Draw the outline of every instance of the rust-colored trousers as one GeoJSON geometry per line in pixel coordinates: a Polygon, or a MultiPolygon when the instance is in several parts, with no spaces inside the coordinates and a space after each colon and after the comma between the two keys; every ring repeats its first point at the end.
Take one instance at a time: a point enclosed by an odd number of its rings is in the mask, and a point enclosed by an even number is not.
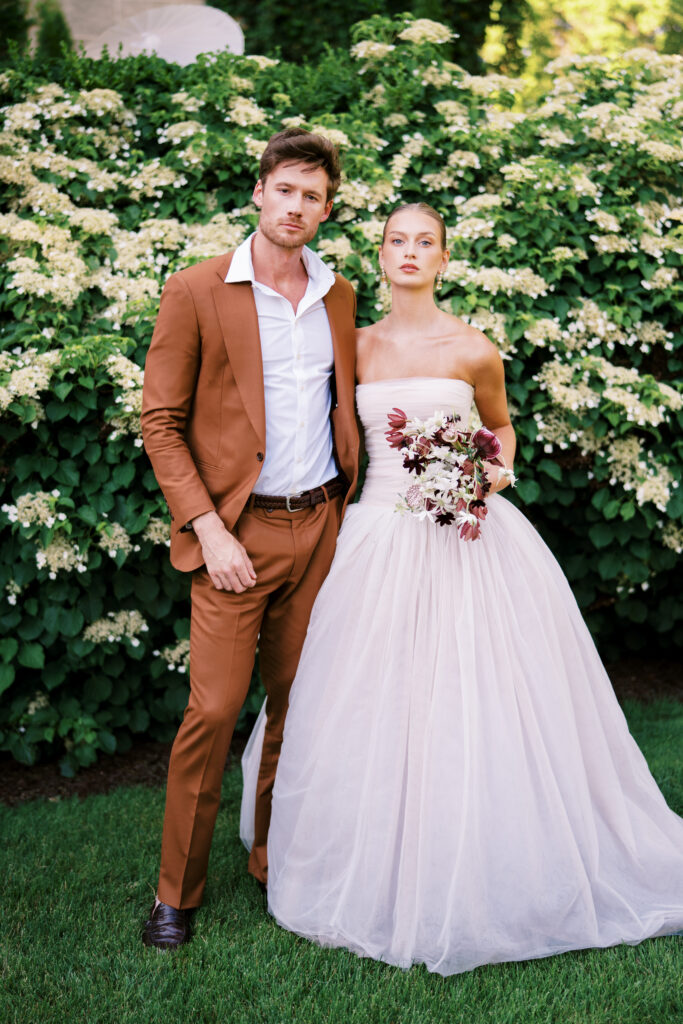
{"type": "Polygon", "coordinates": [[[342,501],[340,497],[295,513],[253,508],[244,512],[233,530],[251,558],[257,577],[255,586],[241,594],[216,590],[204,567],[194,572],[191,595],[190,698],[172,750],[169,767],[158,893],[159,900],[180,910],[200,905],[207,875],[209,853],[220,797],[223,772],[235,723],[249,687],[258,642],[262,679],[267,693],[267,724],[258,784],[255,817],[255,838],[248,869],[260,881],[267,882],[267,839],[273,787],[291,684],[294,679],[314,600],[329,568],[336,544],[342,501]]]}

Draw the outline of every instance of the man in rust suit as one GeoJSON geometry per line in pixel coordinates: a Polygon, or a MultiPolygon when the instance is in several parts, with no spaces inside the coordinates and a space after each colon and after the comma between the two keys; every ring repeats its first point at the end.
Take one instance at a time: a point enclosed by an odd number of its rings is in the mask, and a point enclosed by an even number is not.
{"type": "Polygon", "coordinates": [[[340,178],[337,152],[325,138],[293,128],[272,137],[262,158],[253,200],[260,209],[259,229],[234,251],[173,274],[166,283],[146,364],[142,418],[144,442],[172,518],[171,560],[176,568],[191,573],[190,699],[170,759],[157,898],[142,935],[145,944],[170,949],[190,939],[190,911],[201,903],[225,762],[236,719],[247,694],[258,640],[262,678],[267,694],[267,724],[256,800],[255,837],[248,869],[264,886],[267,882],[266,847],[272,792],[288,700],[314,600],[331,563],[343,510],[353,494],[357,477],[358,437],[354,412],[355,298],[351,284],[328,269],[306,245],[329,215],[340,178]]]}

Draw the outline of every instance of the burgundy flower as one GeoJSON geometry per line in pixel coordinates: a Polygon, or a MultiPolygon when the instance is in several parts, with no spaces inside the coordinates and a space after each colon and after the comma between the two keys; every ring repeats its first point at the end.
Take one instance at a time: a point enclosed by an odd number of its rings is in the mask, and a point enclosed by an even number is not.
{"type": "Polygon", "coordinates": [[[481,530],[480,523],[471,524],[467,522],[460,527],[459,535],[462,540],[475,540],[479,538],[481,534],[481,530]]]}
{"type": "Polygon", "coordinates": [[[404,458],[403,466],[410,472],[414,472],[418,476],[424,472],[425,468],[421,455],[408,453],[404,458]]]}
{"type": "Polygon", "coordinates": [[[388,420],[391,428],[395,430],[403,430],[407,423],[407,414],[398,408],[394,407],[390,413],[388,413],[388,420]]]}
{"type": "Polygon", "coordinates": [[[488,508],[483,500],[476,500],[471,502],[468,510],[480,520],[485,519],[488,512],[488,508]]]}
{"type": "Polygon", "coordinates": [[[403,432],[397,429],[390,429],[385,431],[385,435],[391,448],[399,449],[406,446],[407,442],[403,432]]]}
{"type": "Polygon", "coordinates": [[[435,519],[437,523],[441,526],[446,526],[451,524],[455,519],[454,513],[444,510],[443,510],[435,515],[435,519]]]}
{"type": "Polygon", "coordinates": [[[471,442],[481,454],[485,460],[490,461],[496,458],[502,452],[502,446],[497,436],[486,428],[482,427],[472,435],[471,442]]]}

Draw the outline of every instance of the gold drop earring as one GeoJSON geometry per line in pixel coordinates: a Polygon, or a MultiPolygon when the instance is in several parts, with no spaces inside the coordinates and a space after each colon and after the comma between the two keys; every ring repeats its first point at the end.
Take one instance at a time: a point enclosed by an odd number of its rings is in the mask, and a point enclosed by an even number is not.
{"type": "Polygon", "coordinates": [[[380,265],[381,274],[380,275],[380,285],[385,288],[387,284],[387,277],[385,269],[383,265],[380,265]]]}
{"type": "Polygon", "coordinates": [[[437,292],[441,290],[443,282],[443,271],[440,270],[437,275],[436,282],[436,290],[437,292]]]}

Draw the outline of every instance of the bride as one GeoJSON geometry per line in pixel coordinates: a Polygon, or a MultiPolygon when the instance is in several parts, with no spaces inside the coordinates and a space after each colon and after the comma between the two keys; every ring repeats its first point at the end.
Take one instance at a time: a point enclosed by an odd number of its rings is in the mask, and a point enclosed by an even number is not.
{"type": "MultiPolygon", "coordinates": [[[[683,822],[667,806],[629,730],[565,577],[536,531],[514,505],[492,491],[506,484],[494,468],[481,539],[468,543],[451,527],[395,512],[396,502],[412,480],[386,439],[387,415],[394,405],[423,420],[438,410],[457,413],[466,427],[473,400],[484,425],[499,435],[506,464],[512,467],[516,439],[507,412],[502,363],[496,349],[481,333],[436,307],[433,282],[448,264],[444,223],[426,204],[410,204],[390,214],[379,256],[392,290],[392,310],[384,320],[358,332],[358,407],[371,460],[361,500],[347,510],[332,567],[315,604],[291,697],[275,788],[269,837],[268,909],[281,926],[326,946],[339,946],[404,968],[418,962],[446,976],[483,964],[540,957],[575,949],[636,942],[683,928],[683,822]]],[[[245,753],[241,834],[248,846],[263,729],[261,718],[245,753]]]]}

